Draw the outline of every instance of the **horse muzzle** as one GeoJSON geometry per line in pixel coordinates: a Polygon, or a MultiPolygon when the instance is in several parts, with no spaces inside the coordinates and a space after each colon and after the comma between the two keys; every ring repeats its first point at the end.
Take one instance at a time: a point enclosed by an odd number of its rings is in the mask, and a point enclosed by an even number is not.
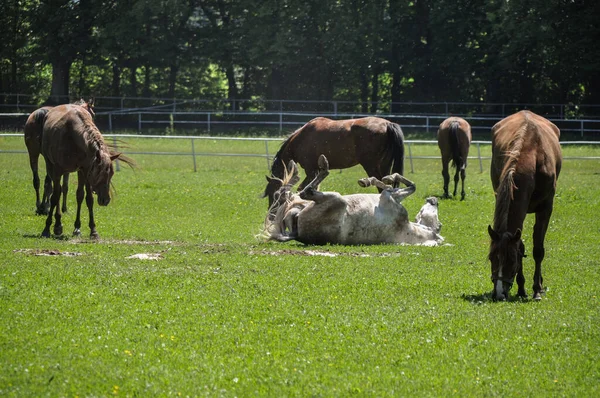
{"type": "Polygon", "coordinates": [[[513,283],[497,279],[494,283],[494,289],[492,293],[492,297],[494,301],[504,301],[508,299],[509,291],[511,290],[513,283]]]}
{"type": "Polygon", "coordinates": [[[110,196],[102,197],[104,196],[98,196],[97,201],[99,206],[106,206],[109,204],[111,199],[110,196]]]}

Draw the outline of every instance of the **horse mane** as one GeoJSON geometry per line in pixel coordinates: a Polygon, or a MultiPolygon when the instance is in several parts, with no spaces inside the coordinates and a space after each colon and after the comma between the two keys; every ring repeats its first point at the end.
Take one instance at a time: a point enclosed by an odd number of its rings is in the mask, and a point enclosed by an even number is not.
{"type": "Polygon", "coordinates": [[[499,180],[500,184],[496,192],[496,206],[494,216],[494,230],[498,232],[502,232],[507,230],[508,216],[510,205],[514,198],[514,190],[518,189],[514,182],[514,176],[523,145],[524,141],[524,136],[529,123],[527,122],[522,124],[519,128],[513,135],[507,146],[509,148],[504,153],[505,160],[499,180]]]}
{"type": "Polygon", "coordinates": [[[122,161],[132,168],[135,168],[135,162],[130,158],[117,151],[115,145],[105,142],[104,138],[92,119],[85,116],[77,115],[82,123],[82,135],[87,146],[93,153],[97,149],[101,151],[108,152],[109,156],[118,156],[118,160],[122,161]]]}
{"type": "Polygon", "coordinates": [[[298,135],[302,128],[299,129],[291,133],[281,145],[279,149],[273,158],[273,162],[271,168],[271,173],[273,177],[282,178],[284,178],[288,171],[285,164],[285,159],[283,159],[283,155],[287,149],[292,140],[298,135]],[[274,173],[280,174],[281,166],[283,166],[283,177],[282,177],[274,173]]]}

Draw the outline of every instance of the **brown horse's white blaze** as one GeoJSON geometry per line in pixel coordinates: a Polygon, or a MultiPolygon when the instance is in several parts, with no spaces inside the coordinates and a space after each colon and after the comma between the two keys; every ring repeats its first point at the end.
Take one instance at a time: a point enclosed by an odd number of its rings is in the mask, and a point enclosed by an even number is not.
{"type": "MultiPolygon", "coordinates": [[[[298,194],[289,195],[287,201],[274,210],[274,218],[267,217],[265,224],[265,236],[269,239],[280,241],[296,240],[306,244],[338,244],[349,245],[395,243],[434,245],[440,244],[444,239],[427,225],[409,222],[407,211],[401,203],[403,199],[415,192],[416,188],[412,182],[398,174],[384,177],[382,181],[373,177],[359,180],[359,184],[364,187],[372,185],[383,191],[379,194],[356,194],[343,196],[336,192],[320,192],[316,188],[329,173],[326,157],[320,156],[321,169],[315,178],[298,194]],[[399,183],[406,184],[405,188],[398,188],[399,183]]],[[[292,175],[297,175],[297,167],[292,163],[292,175]]]]}
{"type": "MultiPolygon", "coordinates": [[[[50,205],[49,198],[52,191],[52,181],[49,175],[46,175],[42,197],[40,199],[40,180],[38,170],[38,162],[41,151],[43,128],[46,116],[48,112],[53,107],[47,106],[38,109],[30,114],[26,122],[24,129],[24,140],[29,153],[30,166],[33,176],[33,184],[36,195],[36,214],[48,214],[50,205]]],[[[63,175],[62,191],[63,199],[61,211],[67,212],[67,200],[69,173],[63,175]]],[[[81,99],[72,104],[81,106],[84,109],[93,117],[95,116],[93,99],[86,101],[81,99]]]]}
{"type": "Polygon", "coordinates": [[[61,192],[60,178],[63,174],[78,171],[77,208],[74,235],[79,235],[81,226],[80,213],[85,191],[86,204],[89,211],[89,219],[90,235],[93,239],[98,237],[93,214],[93,193],[97,193],[99,206],[107,206],[110,201],[110,185],[114,171],[112,163],[117,158],[131,165],[133,161],[117,153],[112,153],[105,143],[103,137],[93,122],[90,113],[75,105],[62,105],[50,109],[47,113],[43,128],[41,152],[46,162],[47,173],[52,179],[53,189],[50,201],[50,209],[42,235],[49,238],[52,221],[52,212],[56,209],[55,218],[54,235],[62,235],[61,210],[58,204],[61,192]]]}
{"type": "Polygon", "coordinates": [[[444,181],[444,192],[443,197],[448,199],[449,195],[448,188],[450,177],[448,167],[450,160],[455,168],[453,197],[457,195],[457,187],[459,179],[459,173],[462,182],[461,193],[461,200],[464,200],[465,196],[464,184],[465,180],[468,155],[472,137],[470,124],[464,119],[457,117],[449,117],[440,124],[437,135],[438,143],[441,152],[443,169],[442,173],[444,181]]]}
{"type": "Polygon", "coordinates": [[[491,238],[489,257],[491,264],[491,277],[494,287],[492,297],[496,300],[505,300],[516,277],[519,297],[527,297],[524,285],[523,262],[525,255],[525,248],[521,237],[524,220],[528,213],[536,213],[533,235],[533,255],[535,262],[535,270],[533,280],[534,299],[539,300],[543,291],[543,280],[541,266],[545,254],[544,241],[552,211],[557,179],[561,170],[562,154],[559,141],[560,131],[555,125],[546,119],[529,111],[521,111],[498,122],[492,129],[492,149],[491,178],[496,198],[494,218],[494,227],[488,226],[488,232],[491,238]]]}
{"type": "Polygon", "coordinates": [[[369,176],[373,176],[380,179],[387,175],[394,173],[403,174],[404,166],[404,136],[399,125],[378,117],[368,117],[356,119],[340,120],[335,120],[319,117],[310,121],[290,135],[280,148],[273,160],[271,176],[267,176],[267,184],[263,197],[268,197],[269,207],[273,204],[275,193],[281,188],[286,166],[292,160],[306,171],[306,176],[297,189],[302,190],[319,172],[318,160],[320,155],[324,155],[328,160],[330,169],[344,169],[360,164],[369,176]]]}

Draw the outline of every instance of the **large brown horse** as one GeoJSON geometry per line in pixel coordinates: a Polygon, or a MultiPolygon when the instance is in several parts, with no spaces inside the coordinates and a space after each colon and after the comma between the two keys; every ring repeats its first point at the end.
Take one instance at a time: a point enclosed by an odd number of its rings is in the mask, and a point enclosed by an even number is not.
{"type": "MultiPolygon", "coordinates": [[[[30,114],[26,122],[24,130],[24,137],[29,156],[30,165],[33,175],[33,184],[36,194],[36,214],[48,214],[49,208],[49,197],[52,190],[51,179],[46,175],[43,194],[40,200],[40,180],[38,172],[38,162],[41,151],[42,137],[44,121],[47,113],[53,107],[47,106],[38,109],[30,114]]],[[[67,211],[67,200],[69,173],[67,173],[63,176],[62,191],[63,196],[62,213],[67,211]]],[[[95,117],[93,99],[88,101],[81,99],[74,103],[74,105],[79,105],[88,111],[92,117],[95,117]]]]}
{"type": "Polygon", "coordinates": [[[562,156],[559,140],[560,130],[548,120],[529,111],[521,111],[498,122],[492,129],[492,151],[491,178],[496,197],[494,220],[494,227],[488,226],[488,230],[491,240],[489,256],[494,287],[492,297],[496,300],[505,300],[516,276],[519,297],[526,297],[522,260],[525,255],[525,248],[521,238],[523,223],[527,213],[535,213],[535,222],[533,234],[533,255],[535,262],[535,270],[533,280],[533,299],[539,300],[543,291],[543,280],[541,266],[545,254],[544,241],[552,212],[557,179],[561,170],[562,156]]]}
{"type": "Polygon", "coordinates": [[[454,189],[453,196],[456,196],[459,177],[459,172],[462,181],[461,200],[464,200],[465,196],[464,184],[467,164],[468,154],[472,137],[471,134],[471,127],[467,121],[458,117],[449,117],[440,124],[437,135],[438,143],[441,152],[442,160],[442,173],[444,181],[444,191],[443,198],[449,198],[448,188],[450,177],[448,170],[449,161],[451,161],[456,170],[454,177],[454,189]]]}
{"type": "Polygon", "coordinates": [[[267,178],[268,183],[264,193],[269,201],[269,208],[273,205],[275,193],[281,188],[285,173],[286,166],[291,159],[301,166],[305,171],[306,177],[299,186],[297,190],[301,190],[316,177],[319,171],[318,160],[322,154],[328,159],[330,169],[344,169],[360,164],[366,172],[368,177],[382,178],[393,173],[403,175],[404,153],[404,137],[400,126],[382,118],[372,117],[344,120],[335,120],[319,117],[310,121],[290,135],[288,139],[284,142],[274,158],[271,170],[272,176],[267,178]]]}
{"type": "Polygon", "coordinates": [[[41,152],[46,162],[46,170],[52,180],[53,188],[50,200],[50,209],[42,235],[49,238],[53,211],[56,209],[54,231],[55,235],[62,235],[61,209],[58,205],[61,193],[60,179],[64,174],[77,171],[78,175],[77,202],[77,211],[75,223],[74,235],[80,235],[81,220],[80,222],[81,205],[84,197],[84,187],[86,203],[89,211],[90,238],[98,238],[93,215],[93,192],[97,194],[99,206],[107,206],[110,201],[110,185],[114,171],[112,162],[117,158],[131,165],[131,160],[118,153],[113,153],[105,143],[103,138],[93,121],[90,113],[80,106],[70,104],[57,106],[47,111],[43,127],[41,152]]]}

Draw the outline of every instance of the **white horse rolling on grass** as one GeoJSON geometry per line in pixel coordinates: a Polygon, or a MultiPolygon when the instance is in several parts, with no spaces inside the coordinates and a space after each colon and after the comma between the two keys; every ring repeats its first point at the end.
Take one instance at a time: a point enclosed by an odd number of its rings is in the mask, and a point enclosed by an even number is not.
{"type": "Polygon", "coordinates": [[[350,245],[387,244],[405,244],[434,246],[442,243],[443,239],[439,234],[440,225],[437,215],[437,200],[433,207],[430,202],[426,202],[428,216],[423,218],[422,223],[414,223],[409,221],[408,213],[401,201],[416,191],[415,184],[397,173],[385,177],[381,181],[373,177],[360,179],[358,183],[363,187],[373,186],[382,189],[382,193],[342,195],[336,192],[321,192],[316,189],[329,173],[329,167],[326,157],[321,155],[319,159],[319,171],[316,177],[298,194],[291,193],[291,188],[299,181],[298,170],[294,162],[290,161],[288,167],[290,171],[265,220],[264,235],[267,239],[282,242],[296,240],[305,244],[333,244],[350,245]],[[400,183],[405,184],[406,188],[399,188],[400,183]]]}

